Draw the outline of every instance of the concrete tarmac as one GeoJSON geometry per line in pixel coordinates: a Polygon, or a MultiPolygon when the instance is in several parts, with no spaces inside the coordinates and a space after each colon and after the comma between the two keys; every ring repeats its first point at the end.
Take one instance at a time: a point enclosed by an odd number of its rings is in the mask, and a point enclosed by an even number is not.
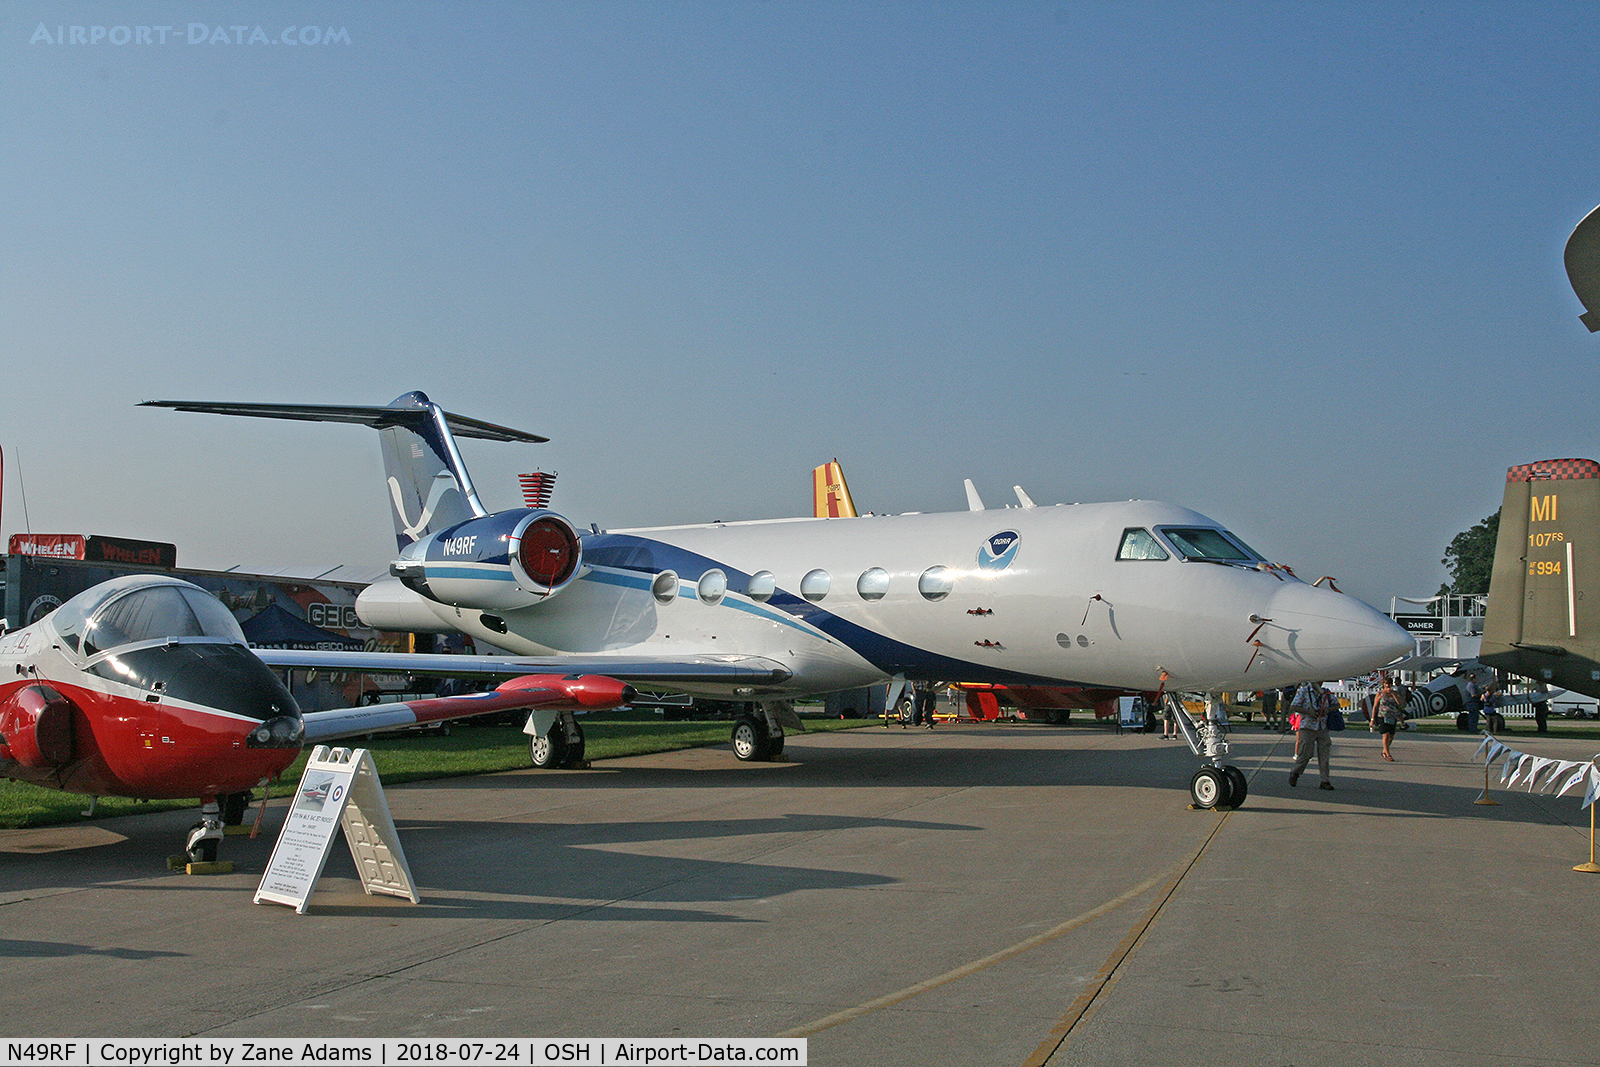
{"type": "MultiPolygon", "coordinates": [[[[1315,771],[1289,788],[1290,738],[1239,723],[1231,760],[1251,778],[1251,798],[1233,813],[1189,811],[1187,784],[1196,762],[1182,743],[1082,726],[941,726],[934,730],[876,729],[790,737],[787,764],[738,764],[725,747],[608,761],[586,771],[505,773],[386,790],[423,902],[363,894],[344,846],[337,846],[308,914],[251,902],[285,806],[269,808],[267,837],[224,842],[236,874],[196,878],[164,871],[191,813],[99,820],[60,829],[0,832],[0,946],[7,970],[0,1025],[9,1037],[808,1037],[811,1065],[1421,1064],[1600,1063],[1592,948],[1600,877],[1571,871],[1589,856],[1589,817],[1574,800],[1493,789],[1498,806],[1473,805],[1484,784],[1473,738],[1400,736],[1390,765],[1364,729],[1335,737],[1332,792],[1318,790],[1315,771]]],[[[1587,760],[1599,745],[1515,735],[1503,740],[1538,755],[1587,760]]]]}

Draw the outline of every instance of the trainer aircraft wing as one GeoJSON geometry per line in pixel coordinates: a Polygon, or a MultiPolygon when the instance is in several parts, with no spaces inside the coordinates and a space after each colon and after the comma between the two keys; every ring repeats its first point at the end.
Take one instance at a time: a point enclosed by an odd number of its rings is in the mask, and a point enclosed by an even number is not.
{"type": "MultiPolygon", "coordinates": [[[[575,705],[598,710],[631,702],[637,696],[632,687],[610,678],[595,676],[541,677],[523,675],[490,691],[401,702],[303,713],[305,742],[309,743],[402,729],[416,725],[460,719],[504,711],[557,706],[570,709],[575,705]]],[[[441,657],[464,661],[467,657],[441,657]]]]}
{"type": "Polygon", "coordinates": [[[404,673],[465,678],[505,678],[533,674],[557,674],[567,672],[602,675],[633,683],[665,685],[707,683],[750,687],[754,690],[787,682],[793,672],[776,661],[754,656],[714,655],[669,659],[641,656],[584,655],[580,657],[506,656],[476,656],[354,651],[254,649],[256,656],[269,666],[374,673],[404,673]]]}

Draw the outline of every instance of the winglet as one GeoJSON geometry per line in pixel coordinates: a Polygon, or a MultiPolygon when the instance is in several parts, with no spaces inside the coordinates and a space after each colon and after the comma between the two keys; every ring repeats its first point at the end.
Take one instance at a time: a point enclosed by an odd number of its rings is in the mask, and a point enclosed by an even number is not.
{"type": "Polygon", "coordinates": [[[985,511],[985,506],[972,480],[969,478],[963,480],[968,504],[969,511],[985,511]]]}

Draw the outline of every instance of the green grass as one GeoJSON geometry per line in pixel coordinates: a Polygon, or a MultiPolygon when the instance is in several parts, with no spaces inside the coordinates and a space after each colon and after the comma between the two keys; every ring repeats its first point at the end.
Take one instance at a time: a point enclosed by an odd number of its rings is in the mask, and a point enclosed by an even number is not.
{"type": "MultiPolygon", "coordinates": [[[[385,785],[527,768],[529,764],[528,738],[518,726],[482,726],[457,724],[450,734],[421,733],[342,741],[343,746],[368,748],[385,785]]],[[[582,719],[588,760],[596,760],[729,743],[730,721],[663,722],[651,712],[623,712],[598,720],[582,719]]],[[[89,798],[18,782],[0,781],[0,828],[12,829],[79,822],[89,798]]],[[[180,809],[198,809],[199,800],[141,801],[106,796],[96,803],[95,818],[180,809]]],[[[806,732],[856,728],[875,724],[880,720],[835,720],[806,717],[806,732]]],[[[307,755],[303,754],[273,786],[273,795],[282,796],[301,775],[307,755]]]]}

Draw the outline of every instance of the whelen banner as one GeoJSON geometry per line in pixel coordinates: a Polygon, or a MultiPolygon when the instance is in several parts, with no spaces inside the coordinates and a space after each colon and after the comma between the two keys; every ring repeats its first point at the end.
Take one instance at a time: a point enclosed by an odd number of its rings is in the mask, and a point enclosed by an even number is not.
{"type": "Polygon", "coordinates": [[[12,555],[33,556],[58,559],[85,560],[86,536],[73,534],[13,534],[9,540],[8,553],[12,555]]]}
{"type": "Polygon", "coordinates": [[[9,541],[9,554],[54,559],[101,562],[132,566],[172,569],[176,566],[176,544],[92,535],[66,534],[13,534],[9,541]]]}
{"type": "Polygon", "coordinates": [[[91,535],[86,538],[85,556],[86,560],[133,566],[171,569],[176,567],[176,544],[91,535]]]}

